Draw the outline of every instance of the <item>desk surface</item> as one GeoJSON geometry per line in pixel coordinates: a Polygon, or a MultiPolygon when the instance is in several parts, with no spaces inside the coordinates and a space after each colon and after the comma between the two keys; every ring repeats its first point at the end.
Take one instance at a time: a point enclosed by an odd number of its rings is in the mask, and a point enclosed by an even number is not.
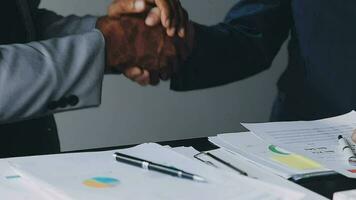
{"type": "MultiPolygon", "coordinates": [[[[347,178],[341,175],[335,175],[331,176],[318,178],[313,178],[296,182],[300,185],[330,199],[331,199],[334,192],[353,189],[356,189],[356,179],[347,178]]],[[[219,148],[209,142],[207,138],[193,138],[195,139],[177,140],[175,141],[159,142],[159,144],[164,145],[168,145],[172,147],[187,146],[191,146],[200,151],[206,151],[211,150],[219,148]]],[[[125,146],[111,147],[104,148],[90,149],[86,150],[76,151],[74,152],[84,152],[101,151],[112,150],[131,147],[136,145],[129,145],[125,146]]],[[[71,152],[64,152],[67,153],[73,153],[71,152]]]]}

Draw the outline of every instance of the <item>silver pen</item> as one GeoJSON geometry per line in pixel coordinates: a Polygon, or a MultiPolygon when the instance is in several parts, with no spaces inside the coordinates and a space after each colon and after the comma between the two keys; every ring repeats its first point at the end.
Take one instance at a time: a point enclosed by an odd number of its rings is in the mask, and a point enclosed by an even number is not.
{"type": "Polygon", "coordinates": [[[340,150],[342,151],[345,157],[349,163],[351,165],[352,165],[356,166],[356,156],[352,150],[350,144],[349,146],[349,142],[341,135],[339,135],[338,138],[338,142],[340,150]]]}

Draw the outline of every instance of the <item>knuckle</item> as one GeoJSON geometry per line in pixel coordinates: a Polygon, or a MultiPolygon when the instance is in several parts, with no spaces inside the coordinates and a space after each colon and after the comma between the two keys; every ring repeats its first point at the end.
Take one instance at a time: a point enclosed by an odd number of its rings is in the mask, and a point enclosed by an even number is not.
{"type": "Polygon", "coordinates": [[[135,78],[133,77],[137,76],[137,70],[133,69],[129,69],[128,71],[127,69],[127,75],[131,78],[135,78]]]}

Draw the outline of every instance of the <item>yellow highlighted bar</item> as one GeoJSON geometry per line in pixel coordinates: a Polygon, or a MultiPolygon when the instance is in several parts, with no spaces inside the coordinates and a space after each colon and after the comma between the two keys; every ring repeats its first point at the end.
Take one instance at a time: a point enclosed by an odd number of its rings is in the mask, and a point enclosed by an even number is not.
{"type": "Polygon", "coordinates": [[[323,167],[318,163],[312,160],[302,156],[295,154],[290,154],[288,155],[276,155],[272,156],[272,160],[276,161],[289,167],[294,169],[301,170],[309,170],[322,169],[323,167]]]}

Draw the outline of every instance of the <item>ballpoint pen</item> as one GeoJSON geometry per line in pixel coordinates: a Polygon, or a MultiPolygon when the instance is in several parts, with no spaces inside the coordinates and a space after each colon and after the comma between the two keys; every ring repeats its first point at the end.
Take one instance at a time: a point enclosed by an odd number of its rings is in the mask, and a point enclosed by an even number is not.
{"type": "Polygon", "coordinates": [[[345,157],[350,165],[356,165],[356,156],[353,152],[347,140],[341,135],[338,136],[338,141],[340,149],[343,153],[345,157]]]}
{"type": "Polygon", "coordinates": [[[177,177],[196,181],[201,182],[206,182],[206,181],[203,177],[190,173],[184,171],[176,168],[159,164],[128,155],[116,152],[114,155],[117,161],[120,162],[139,167],[149,170],[154,171],[165,174],[177,177]]]}

